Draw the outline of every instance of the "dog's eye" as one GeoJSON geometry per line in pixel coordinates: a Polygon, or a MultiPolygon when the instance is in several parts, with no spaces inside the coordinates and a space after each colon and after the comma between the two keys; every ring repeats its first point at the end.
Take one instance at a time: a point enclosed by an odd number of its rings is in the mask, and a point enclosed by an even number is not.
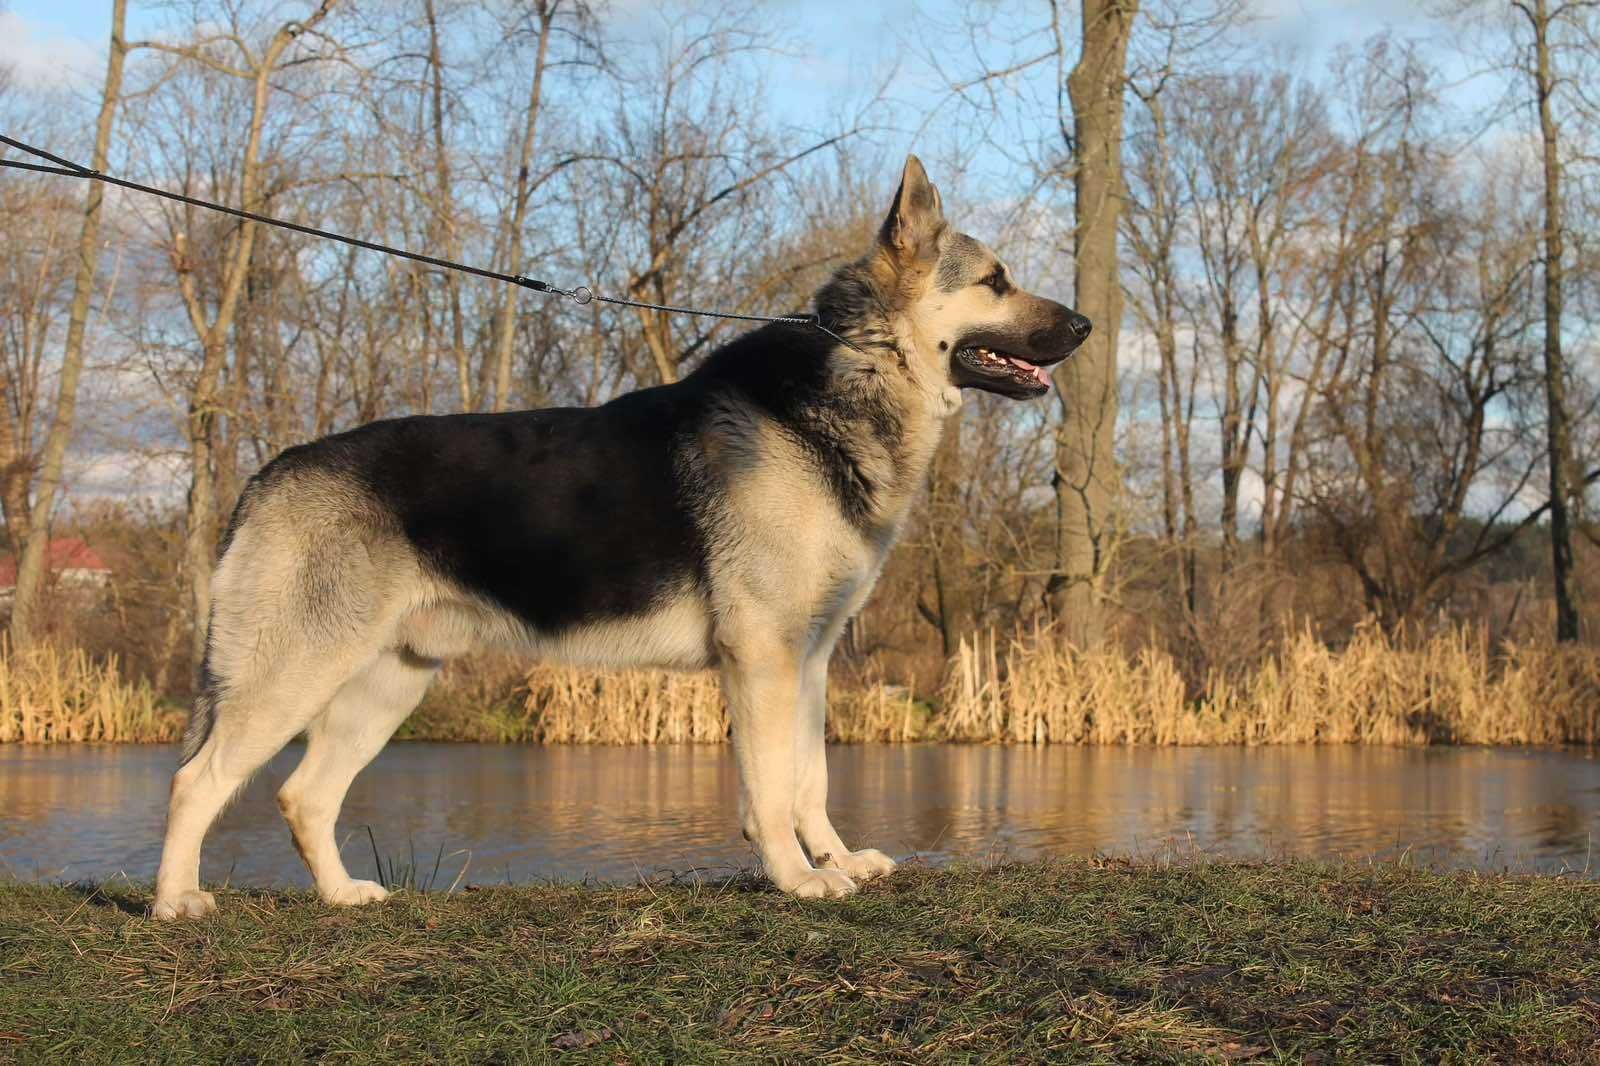
{"type": "Polygon", "coordinates": [[[1003,295],[1009,288],[1002,269],[998,267],[988,275],[977,283],[989,288],[998,295],[1003,295]]]}

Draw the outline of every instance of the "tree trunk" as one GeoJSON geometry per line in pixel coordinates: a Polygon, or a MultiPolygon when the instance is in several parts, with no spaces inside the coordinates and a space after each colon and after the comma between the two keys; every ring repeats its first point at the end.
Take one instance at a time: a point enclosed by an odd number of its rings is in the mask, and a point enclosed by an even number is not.
{"type": "Polygon", "coordinates": [[[186,499],[186,523],[184,549],[184,567],[189,571],[192,626],[191,635],[192,669],[199,670],[204,660],[209,626],[210,589],[217,531],[217,513],[213,456],[216,427],[216,384],[225,355],[223,338],[205,340],[201,374],[190,399],[186,425],[191,454],[189,487],[186,499]]]}
{"type": "Polygon", "coordinates": [[[955,654],[960,637],[971,627],[971,600],[965,560],[964,519],[961,492],[963,481],[961,469],[961,419],[957,417],[948,420],[936,453],[931,473],[929,528],[938,620],[943,654],[947,660],[955,654]]]}
{"type": "Polygon", "coordinates": [[[1533,9],[1521,8],[1528,15],[1534,31],[1536,67],[1534,74],[1538,103],[1543,160],[1544,252],[1544,379],[1547,408],[1547,453],[1553,581],[1557,612],[1557,641],[1575,641],[1579,635],[1579,617],[1572,590],[1574,564],[1570,512],[1570,431],[1566,407],[1565,360],[1562,342],[1564,233],[1558,131],[1551,107],[1555,84],[1549,38],[1551,20],[1546,0],[1533,0],[1533,9]]]}
{"type": "Polygon", "coordinates": [[[1241,348],[1238,339],[1238,315],[1233,303],[1230,277],[1221,312],[1221,343],[1224,362],[1224,399],[1221,423],[1221,452],[1220,473],[1222,489],[1221,512],[1222,552],[1221,567],[1224,572],[1230,571],[1238,553],[1238,517],[1240,488],[1245,466],[1248,425],[1243,417],[1244,397],[1240,386],[1241,348]]]}
{"type": "MultiPolygon", "coordinates": [[[[216,492],[215,448],[220,395],[218,388],[252,257],[257,225],[243,220],[224,258],[222,289],[215,316],[208,322],[195,284],[184,238],[180,233],[174,247],[174,261],[188,315],[202,347],[202,364],[190,391],[186,424],[191,454],[183,564],[190,582],[192,668],[198,670],[204,660],[210,611],[210,590],[219,515],[216,492]]],[[[316,12],[303,22],[288,22],[278,29],[251,75],[253,90],[249,131],[240,170],[241,203],[246,210],[260,213],[261,156],[271,76],[284,53],[299,36],[322,20],[338,0],[324,0],[316,12]]]]}
{"type": "Polygon", "coordinates": [[[12,405],[9,374],[0,374],[0,506],[4,512],[7,541],[13,556],[20,556],[27,542],[31,518],[29,486],[32,462],[26,446],[19,444],[15,425],[11,416],[12,405]]]}
{"type": "Polygon", "coordinates": [[[1194,410],[1194,383],[1192,377],[1186,388],[1178,365],[1175,312],[1177,294],[1169,272],[1162,281],[1165,289],[1161,322],[1158,328],[1158,348],[1161,360],[1160,374],[1171,410],[1163,418],[1170,419],[1173,454],[1167,465],[1177,464],[1166,476],[1175,478],[1176,494],[1173,518],[1169,520],[1169,537],[1178,545],[1178,569],[1181,597],[1191,617],[1197,609],[1197,523],[1190,441],[1194,410]]]}
{"type": "MultiPolygon", "coordinates": [[[[42,457],[33,507],[28,517],[26,538],[19,560],[10,633],[13,646],[23,647],[40,637],[38,602],[47,563],[48,529],[62,475],[66,450],[74,427],[77,396],[84,358],[85,337],[98,260],[100,211],[105,186],[92,180],[88,185],[66,341],[58,387],[56,407],[42,457]]],[[[98,171],[106,171],[116,109],[119,101],[126,47],[124,35],[126,0],[113,0],[109,55],[91,167],[98,171]]]]}
{"type": "MultiPolygon", "coordinates": [[[[522,233],[530,192],[530,168],[535,148],[543,78],[546,65],[552,20],[559,3],[540,3],[537,9],[539,37],[520,152],[513,206],[506,236],[506,272],[516,274],[521,268],[522,233]]],[[[492,410],[503,411],[510,407],[511,360],[515,331],[515,314],[521,289],[505,285],[495,323],[495,390],[492,410]]],[[[486,398],[480,395],[479,408],[483,407],[486,398]]]]}
{"type": "Polygon", "coordinates": [[[1114,455],[1114,433],[1118,407],[1115,354],[1123,303],[1116,244],[1123,195],[1121,158],[1126,54],[1138,0],[1085,0],[1082,17],[1083,39],[1081,56],[1066,83],[1073,113],[1075,165],[1075,281],[1077,309],[1094,322],[1094,333],[1054,374],[1064,415],[1056,436],[1057,559],[1048,594],[1064,640],[1082,646],[1096,643],[1105,633],[1100,601],[1111,551],[1119,484],[1114,455]]]}
{"type": "MultiPolygon", "coordinates": [[[[679,380],[676,356],[674,352],[669,322],[665,313],[642,308],[636,308],[642,331],[660,384],[671,384],[679,380]]],[[[646,299],[648,294],[630,290],[633,299],[646,299]]],[[[661,298],[657,293],[655,302],[660,302],[661,298]]]]}
{"type": "MultiPolygon", "coordinates": [[[[443,97],[443,70],[436,13],[433,0],[425,0],[425,15],[429,31],[430,103],[436,186],[434,193],[434,238],[442,241],[446,258],[457,260],[461,259],[460,238],[457,227],[451,175],[444,134],[443,97]]],[[[460,290],[460,275],[454,271],[444,271],[444,279],[451,318],[451,347],[456,370],[460,410],[472,410],[471,373],[465,346],[463,313],[460,290]]]]}

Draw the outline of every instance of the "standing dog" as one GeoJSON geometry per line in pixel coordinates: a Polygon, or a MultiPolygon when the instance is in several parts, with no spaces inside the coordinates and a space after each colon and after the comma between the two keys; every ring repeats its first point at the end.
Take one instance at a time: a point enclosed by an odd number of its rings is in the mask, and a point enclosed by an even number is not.
{"type": "Polygon", "coordinates": [[[215,567],[207,660],[174,779],[153,912],[158,919],[206,915],[216,904],[198,885],[200,847],[211,822],[246,780],[298,733],[307,734],[306,754],[277,797],[323,900],[355,905],[385,898],[381,885],[350,878],[339,856],[334,823],[349,785],[417,704],[441,661],[484,646],[509,647],[572,663],[719,669],[731,715],[744,829],[776,887],[799,896],[843,896],[895,865],[883,852],[847,849],[827,816],[824,726],[828,658],[845,621],[861,609],[923,483],[943,424],[968,386],[1023,399],[1048,392],[1047,366],[1066,358],[1091,331],[1083,315],[1016,288],[1006,267],[983,243],[947,228],[938,192],[913,156],[873,249],[837,273],[816,295],[817,312],[849,345],[801,325],[773,324],[736,338],[679,383],[630,393],[598,408],[385,420],[285,451],[248,483],[215,567]]]}

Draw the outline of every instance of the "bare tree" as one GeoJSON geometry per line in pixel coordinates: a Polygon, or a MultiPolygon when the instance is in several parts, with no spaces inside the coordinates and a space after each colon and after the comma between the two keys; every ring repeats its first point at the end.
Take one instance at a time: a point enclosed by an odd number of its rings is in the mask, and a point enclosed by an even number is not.
{"type": "Polygon", "coordinates": [[[0,335],[0,506],[4,510],[7,540],[14,555],[20,553],[28,537],[32,502],[31,489],[37,465],[36,431],[53,346],[59,334],[68,275],[68,232],[75,216],[81,218],[81,205],[69,196],[75,191],[50,178],[9,174],[0,191],[0,207],[13,222],[8,233],[11,253],[0,260],[0,317],[4,317],[0,335]]]}
{"type": "MultiPolygon", "coordinates": [[[[439,24],[434,0],[423,0],[428,36],[428,113],[435,184],[431,191],[430,240],[442,246],[446,258],[459,260],[461,254],[461,238],[449,151],[446,144],[444,91],[445,67],[441,52],[439,24]]],[[[460,274],[447,270],[443,275],[450,322],[450,350],[455,369],[460,410],[469,410],[472,405],[471,372],[466,346],[460,274]]],[[[424,312],[425,344],[432,348],[432,315],[424,312]]],[[[546,34],[541,32],[540,51],[544,55],[546,34]]]]}
{"type": "Polygon", "coordinates": [[[1463,191],[1438,129],[1429,126],[1426,86],[1415,61],[1404,56],[1388,69],[1378,56],[1366,85],[1373,127],[1339,165],[1363,223],[1356,247],[1329,249],[1337,275],[1335,336],[1326,378],[1319,383],[1304,501],[1315,514],[1320,533],[1357,578],[1371,613],[1390,629],[1415,619],[1445,582],[1505,545],[1542,515],[1544,507],[1506,524],[1536,466],[1527,423],[1506,418],[1531,386],[1532,291],[1535,251],[1513,173],[1486,168],[1482,179],[1463,191]],[[1479,517],[1469,515],[1476,491],[1479,517]]]}
{"type": "Polygon", "coordinates": [[[1182,361],[1177,334],[1186,311],[1181,287],[1179,257],[1189,208],[1183,184],[1177,178],[1166,94],[1168,79],[1162,76],[1147,88],[1136,90],[1144,107],[1133,131],[1128,169],[1130,176],[1124,223],[1131,259],[1127,270],[1133,307],[1141,325],[1153,336],[1157,357],[1157,392],[1161,439],[1162,533],[1177,549],[1177,580],[1180,599],[1191,617],[1197,609],[1197,538],[1200,520],[1196,510],[1194,464],[1191,450],[1200,359],[1182,361]]]}
{"type": "MultiPolygon", "coordinates": [[[[1094,331],[1077,353],[1054,372],[1064,413],[1058,432],[1055,479],[1058,532],[1056,570],[1049,592],[1065,638],[1077,644],[1092,644],[1105,634],[1098,600],[1109,565],[1119,481],[1114,453],[1118,398],[1116,383],[1117,347],[1123,304],[1118,255],[1118,229],[1123,198],[1122,145],[1127,51],[1139,7],[1138,0],[1083,0],[1081,54],[1066,83],[1073,117],[1072,154],[1074,197],[1075,304],[1094,322],[1094,331]]],[[[1060,13],[1054,17],[1060,36],[1060,13]]]]}
{"type": "Polygon", "coordinates": [[[962,419],[953,417],[945,428],[930,471],[931,490],[928,505],[931,574],[934,588],[934,602],[931,606],[919,598],[919,611],[939,631],[942,654],[947,658],[954,653],[962,636],[971,630],[972,613],[966,554],[966,501],[962,490],[969,480],[964,474],[962,419]]]}
{"type": "MultiPolygon", "coordinates": [[[[522,268],[522,242],[531,196],[538,184],[532,171],[550,42],[555,19],[562,6],[562,0],[536,0],[530,12],[537,36],[520,141],[515,155],[510,208],[502,216],[503,229],[498,243],[505,249],[502,270],[516,275],[522,268]]],[[[512,352],[519,289],[507,285],[500,297],[494,324],[492,360],[485,360],[480,377],[476,408],[505,411],[510,404],[512,352]],[[493,391],[490,403],[491,369],[493,391]]]]}
{"type": "MultiPolygon", "coordinates": [[[[48,555],[49,525],[58,494],[68,444],[73,432],[89,312],[96,283],[103,185],[89,181],[79,239],[76,273],[54,412],[40,463],[33,504],[26,521],[27,532],[18,562],[17,583],[10,630],[13,643],[23,647],[39,636],[38,605],[48,555]]],[[[95,170],[107,170],[113,126],[120,96],[127,45],[124,39],[126,0],[113,0],[107,67],[91,165],[95,170]]]]}
{"type": "Polygon", "coordinates": [[[1547,0],[1513,0],[1512,6],[1525,17],[1533,38],[1533,62],[1525,67],[1536,97],[1540,134],[1543,189],[1543,349],[1547,431],[1546,461],[1549,486],[1550,532],[1558,641],[1574,641],[1579,635],[1579,615],[1573,593],[1574,561],[1570,512],[1573,494],[1572,450],[1567,391],[1567,370],[1562,331],[1565,294],[1565,245],[1561,131],[1557,121],[1553,99],[1560,75],[1555,68],[1552,38],[1564,21],[1581,19],[1586,13],[1600,10],[1600,3],[1570,0],[1552,6],[1547,0]]]}
{"type": "MultiPolygon", "coordinates": [[[[222,397],[218,389],[226,363],[229,340],[250,271],[258,225],[244,220],[229,240],[223,256],[215,306],[207,306],[196,283],[194,257],[186,231],[174,233],[169,255],[188,319],[201,348],[201,362],[189,388],[185,426],[190,465],[184,562],[189,578],[192,629],[191,650],[197,668],[204,658],[211,577],[219,514],[215,475],[215,454],[222,397]]],[[[238,28],[184,46],[149,40],[132,46],[167,52],[210,71],[246,82],[251,92],[245,140],[237,166],[242,208],[261,212],[263,176],[262,144],[272,90],[272,77],[297,41],[321,24],[338,0],[324,0],[306,19],[284,22],[275,29],[258,55],[238,28]],[[235,53],[232,57],[217,53],[216,44],[229,44],[235,53]]]]}
{"type": "Polygon", "coordinates": [[[1574,187],[1567,169],[1574,131],[1600,117],[1600,103],[1586,88],[1600,71],[1595,59],[1600,52],[1600,2],[1589,0],[1513,0],[1505,7],[1476,0],[1451,0],[1444,8],[1468,19],[1482,15],[1495,53],[1490,65],[1506,70],[1531,91],[1522,101],[1531,104],[1538,126],[1542,184],[1542,282],[1545,448],[1553,590],[1556,607],[1556,640],[1575,641],[1580,634],[1580,616],[1575,595],[1574,512],[1580,510],[1582,489],[1575,467],[1571,374],[1566,347],[1568,280],[1569,197],[1574,187]],[[1526,43],[1509,63],[1501,58],[1506,37],[1527,31],[1526,43]]]}
{"type": "MultiPolygon", "coordinates": [[[[749,269],[752,260],[771,264],[765,255],[751,256],[749,249],[779,238],[777,184],[822,151],[845,144],[860,131],[860,119],[844,122],[839,131],[789,144],[751,104],[748,84],[736,90],[741,78],[754,76],[740,64],[771,47],[762,35],[742,27],[736,13],[725,12],[705,23],[673,28],[650,60],[630,63],[615,85],[616,102],[598,143],[591,149],[591,188],[607,189],[617,221],[615,250],[626,264],[621,284],[629,299],[647,304],[695,304],[736,312],[759,311],[771,297],[772,275],[764,278],[749,269]]],[[[677,316],[649,307],[636,307],[634,313],[656,382],[677,381],[683,364],[725,333],[725,323],[677,316]]]]}

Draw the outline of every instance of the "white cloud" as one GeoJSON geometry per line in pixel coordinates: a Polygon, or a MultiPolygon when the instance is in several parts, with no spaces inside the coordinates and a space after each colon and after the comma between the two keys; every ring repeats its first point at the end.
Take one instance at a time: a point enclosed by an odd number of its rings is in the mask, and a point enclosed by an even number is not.
{"type": "Polygon", "coordinates": [[[34,25],[18,13],[0,11],[0,69],[8,72],[17,87],[29,89],[55,89],[70,88],[95,77],[103,63],[101,47],[82,38],[53,32],[46,28],[34,25]]]}
{"type": "Polygon", "coordinates": [[[1314,53],[1320,53],[1334,46],[1355,44],[1380,31],[1397,30],[1408,36],[1425,31],[1430,25],[1428,5],[1420,0],[1253,0],[1248,9],[1257,18],[1250,28],[1256,35],[1269,42],[1310,49],[1314,53]]]}
{"type": "Polygon", "coordinates": [[[130,450],[105,451],[90,455],[78,454],[71,456],[67,476],[73,501],[79,503],[99,499],[148,500],[164,505],[175,505],[181,502],[187,477],[187,464],[181,455],[166,453],[148,454],[130,450]]]}

